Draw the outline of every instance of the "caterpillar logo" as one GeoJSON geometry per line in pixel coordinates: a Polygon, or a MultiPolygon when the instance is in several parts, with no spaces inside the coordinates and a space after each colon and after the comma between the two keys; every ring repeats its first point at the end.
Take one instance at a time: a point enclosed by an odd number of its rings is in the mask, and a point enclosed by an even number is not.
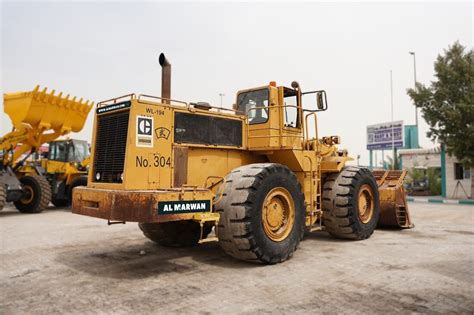
{"type": "Polygon", "coordinates": [[[176,201],[158,202],[158,214],[170,214],[182,213],[205,212],[209,212],[211,209],[210,200],[195,200],[191,201],[176,201]]]}
{"type": "Polygon", "coordinates": [[[152,125],[152,120],[151,118],[147,118],[139,117],[138,120],[138,134],[143,135],[151,135],[152,125]]]}
{"type": "Polygon", "coordinates": [[[139,147],[153,147],[153,117],[141,116],[137,116],[136,127],[136,146],[139,147]]]}

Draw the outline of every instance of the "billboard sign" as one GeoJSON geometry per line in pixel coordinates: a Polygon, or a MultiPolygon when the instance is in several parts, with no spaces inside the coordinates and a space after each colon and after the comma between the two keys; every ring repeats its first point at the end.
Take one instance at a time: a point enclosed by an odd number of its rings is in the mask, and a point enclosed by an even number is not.
{"type": "Polygon", "coordinates": [[[395,148],[402,148],[404,145],[404,130],[403,121],[394,121],[392,127],[392,122],[382,123],[380,124],[367,126],[367,150],[379,150],[392,149],[392,142],[395,148]],[[392,139],[392,134],[393,136],[393,142],[392,139]]]}

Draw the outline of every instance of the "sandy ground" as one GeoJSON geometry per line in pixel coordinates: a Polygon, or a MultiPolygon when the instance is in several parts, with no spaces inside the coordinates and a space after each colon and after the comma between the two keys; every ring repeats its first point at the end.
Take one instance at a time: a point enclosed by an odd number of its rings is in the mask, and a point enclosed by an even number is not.
{"type": "Polygon", "coordinates": [[[472,313],[474,309],[474,206],[410,203],[416,228],[412,230],[377,230],[369,240],[356,242],[335,240],[322,231],[307,236],[291,260],[274,266],[261,266],[238,261],[224,254],[217,243],[210,243],[193,248],[171,249],[160,247],[143,237],[136,224],[107,226],[105,221],[71,214],[68,209],[50,209],[40,214],[31,215],[21,214],[9,207],[0,212],[1,237],[0,314],[39,313],[295,313],[335,312],[340,313],[472,313]]]}

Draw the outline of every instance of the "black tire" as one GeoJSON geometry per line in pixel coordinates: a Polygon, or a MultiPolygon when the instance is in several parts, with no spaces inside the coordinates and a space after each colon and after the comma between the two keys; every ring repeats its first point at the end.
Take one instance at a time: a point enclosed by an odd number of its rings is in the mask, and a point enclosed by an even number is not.
{"type": "Polygon", "coordinates": [[[67,205],[70,206],[72,202],[73,193],[73,189],[79,186],[87,186],[87,176],[80,176],[73,180],[68,191],[68,196],[67,205]]]}
{"type": "Polygon", "coordinates": [[[282,262],[288,259],[292,256],[304,234],[305,220],[305,209],[304,196],[299,183],[294,173],[288,168],[280,164],[268,163],[259,163],[240,167],[232,171],[225,179],[221,198],[214,207],[220,213],[220,217],[217,232],[220,246],[226,253],[238,259],[271,264],[282,262]],[[293,226],[288,226],[289,234],[280,240],[273,240],[267,235],[262,218],[262,207],[267,194],[275,189],[284,188],[291,196],[294,208],[294,219],[293,226]]]}
{"type": "Polygon", "coordinates": [[[366,239],[372,235],[377,225],[380,212],[378,188],[375,178],[369,170],[365,168],[351,167],[346,167],[339,173],[329,175],[324,181],[322,197],[323,197],[323,223],[327,231],[333,236],[338,238],[359,240],[366,239]],[[364,218],[359,215],[359,193],[362,188],[362,192],[371,190],[373,203],[369,207],[373,206],[371,214],[364,218]]]}
{"type": "MultiPolygon", "coordinates": [[[[73,190],[75,187],[82,186],[87,186],[87,177],[85,176],[80,176],[73,180],[71,184],[66,189],[67,193],[66,198],[67,196],[67,199],[61,198],[56,198],[54,195],[51,202],[57,207],[67,207],[71,205],[72,201],[72,196],[73,190]]],[[[60,184],[63,185],[64,183],[60,184]]]]}
{"type": "Polygon", "coordinates": [[[49,204],[51,200],[51,188],[50,184],[45,177],[37,175],[32,176],[25,176],[19,179],[23,188],[27,193],[27,195],[21,199],[14,202],[15,206],[20,212],[25,213],[37,213],[41,212],[46,209],[49,204]]]}
{"type": "Polygon", "coordinates": [[[60,199],[53,196],[51,202],[55,207],[66,207],[70,205],[70,204],[69,200],[65,199],[60,199]]]}
{"type": "Polygon", "coordinates": [[[4,184],[0,183],[0,212],[3,209],[6,202],[6,188],[4,184]]]}
{"type": "MultiPolygon", "coordinates": [[[[188,247],[197,245],[200,239],[200,224],[194,221],[175,221],[177,222],[153,223],[139,223],[139,227],[145,236],[149,239],[163,246],[170,247],[188,247]]],[[[205,225],[203,228],[203,239],[212,231],[212,226],[209,225],[205,225]]]]}

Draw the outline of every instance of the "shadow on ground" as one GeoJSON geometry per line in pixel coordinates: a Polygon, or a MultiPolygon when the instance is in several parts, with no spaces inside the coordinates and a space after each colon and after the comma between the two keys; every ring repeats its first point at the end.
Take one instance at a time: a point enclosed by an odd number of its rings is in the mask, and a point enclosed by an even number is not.
{"type": "Polygon", "coordinates": [[[99,277],[122,279],[137,279],[157,276],[170,273],[188,273],[201,272],[202,266],[211,265],[220,268],[258,268],[262,265],[237,260],[225,254],[220,248],[217,242],[203,244],[195,247],[181,248],[169,248],[160,246],[150,241],[144,240],[134,241],[134,245],[119,246],[115,240],[110,247],[104,248],[102,243],[99,250],[91,244],[60,252],[56,257],[56,261],[78,271],[99,277]]]}
{"type": "Polygon", "coordinates": [[[26,216],[25,215],[29,216],[38,215],[39,215],[50,212],[67,212],[71,213],[71,208],[69,207],[58,207],[50,206],[41,212],[39,213],[23,213],[19,211],[14,207],[13,203],[12,202],[11,207],[7,202],[8,208],[4,209],[0,211],[0,218],[3,217],[26,216]]]}

